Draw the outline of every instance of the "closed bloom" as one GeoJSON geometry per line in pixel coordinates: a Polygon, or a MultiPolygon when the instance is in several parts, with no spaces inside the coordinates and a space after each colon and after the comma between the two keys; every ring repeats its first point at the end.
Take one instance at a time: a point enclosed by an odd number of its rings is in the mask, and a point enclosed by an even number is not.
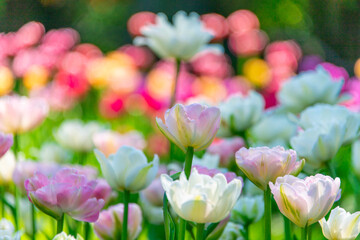
{"type": "Polygon", "coordinates": [[[123,134],[118,133],[118,132],[107,130],[108,131],[103,131],[95,133],[93,136],[93,140],[95,147],[105,154],[107,156],[111,155],[109,154],[114,154],[120,147],[125,145],[134,147],[140,150],[144,149],[146,145],[146,142],[141,134],[142,133],[136,132],[138,131],[133,131],[123,134]]]}
{"type": "Polygon", "coordinates": [[[203,174],[199,174],[195,167],[194,167],[188,180],[184,172],[181,173],[179,180],[173,181],[171,177],[165,174],[161,175],[161,179],[162,185],[165,191],[170,204],[176,213],[182,218],[188,221],[199,223],[219,222],[228,216],[240,194],[242,189],[242,181],[236,178],[228,183],[225,176],[223,174],[219,173],[213,177],[203,174]]]}
{"type": "Polygon", "coordinates": [[[70,235],[68,235],[64,232],[61,233],[56,235],[53,239],[54,240],[83,240],[83,239],[78,233],[76,238],[70,235]]]}
{"type": "Polygon", "coordinates": [[[8,151],[13,144],[13,136],[11,134],[7,134],[3,133],[0,132],[0,158],[8,151]]]}
{"type": "Polygon", "coordinates": [[[115,154],[111,154],[108,158],[101,152],[95,148],[95,153],[96,157],[100,164],[102,172],[105,178],[112,188],[120,191],[127,190],[133,192],[137,192],[147,187],[154,179],[158,171],[159,165],[159,159],[157,155],[155,155],[153,161],[148,163],[147,159],[144,153],[139,150],[129,146],[121,146],[115,154]]]}
{"type": "Polygon", "coordinates": [[[73,120],[68,120],[63,122],[55,133],[54,132],[55,137],[59,144],[66,148],[70,149],[74,151],[84,152],[88,152],[92,150],[94,146],[92,139],[94,134],[102,129],[98,123],[94,122],[84,123],[81,120],[75,119],[73,120]]]}
{"type": "Polygon", "coordinates": [[[49,108],[47,103],[43,100],[36,98],[30,98],[23,96],[11,95],[13,96],[5,96],[0,98],[0,131],[16,134],[27,132],[31,130],[41,124],[48,114],[49,108]]]}
{"type": "MultiPolygon", "coordinates": [[[[118,204],[110,207],[106,210],[101,211],[99,218],[94,224],[94,229],[97,236],[102,240],[121,239],[121,234],[123,221],[124,205],[122,204],[118,204]]],[[[140,207],[134,203],[129,204],[128,221],[127,231],[128,233],[128,240],[132,240],[136,239],[141,231],[142,219],[142,213],[140,207]]]]}
{"type": "MultiPolygon", "coordinates": [[[[174,58],[184,60],[186,61],[191,59],[194,55],[208,47],[207,43],[209,43],[213,36],[203,25],[199,17],[199,15],[193,12],[187,16],[185,12],[179,10],[173,17],[174,26],[170,24],[165,14],[159,13],[156,18],[156,23],[147,25],[142,28],[141,33],[145,36],[135,38],[134,43],[137,45],[146,45],[156,53],[160,58],[174,58]]],[[[221,47],[217,47],[217,51],[222,51],[221,47]]]]}
{"type": "Polygon", "coordinates": [[[340,188],[340,179],[338,178],[332,179],[331,177],[320,174],[316,174],[315,176],[306,177],[305,179],[300,179],[296,177],[289,175],[284,176],[277,179],[275,184],[270,183],[270,188],[276,202],[282,214],[288,218],[298,226],[303,228],[312,224],[320,220],[328,213],[336,199],[340,188]]]}
{"type": "Polygon", "coordinates": [[[245,130],[253,125],[260,120],[262,112],[263,112],[265,103],[263,97],[258,93],[254,91],[250,91],[247,96],[239,95],[232,95],[224,102],[219,106],[221,113],[223,123],[224,127],[234,132],[241,132],[245,130]]]}
{"type": "Polygon", "coordinates": [[[316,71],[309,71],[301,73],[283,84],[280,90],[277,95],[277,98],[281,105],[290,111],[295,113],[299,113],[307,107],[313,105],[317,103],[323,103],[334,104],[338,102],[339,96],[343,83],[342,81],[334,82],[329,74],[321,67],[317,67],[316,71]]]}
{"type": "Polygon", "coordinates": [[[16,163],[16,161],[14,153],[12,151],[8,151],[5,155],[0,158],[0,185],[2,185],[7,184],[11,182],[13,177],[13,173],[15,169],[16,163]]]}
{"type": "Polygon", "coordinates": [[[341,209],[339,206],[331,211],[331,212],[327,222],[323,217],[319,222],[321,226],[323,234],[326,239],[333,240],[352,240],[356,238],[359,234],[360,230],[360,211],[353,214],[346,212],[342,207],[341,209]]]}
{"type": "Polygon", "coordinates": [[[288,174],[294,175],[298,175],[302,169],[305,163],[305,160],[297,161],[297,156],[295,150],[285,150],[282,146],[278,146],[273,148],[265,147],[260,147],[245,149],[247,148],[241,148],[236,154],[236,162],[238,166],[244,173],[255,185],[264,190],[268,187],[269,181],[274,183],[277,178],[284,176],[288,174]]]}
{"type": "Polygon", "coordinates": [[[85,175],[79,174],[77,170],[68,168],[64,168],[59,171],[51,178],[46,177],[45,175],[39,172],[35,173],[33,177],[25,181],[25,187],[29,200],[40,210],[58,220],[62,215],[66,213],[76,220],[90,222],[95,222],[98,218],[100,211],[104,205],[104,199],[97,199],[94,195],[94,190],[96,186],[96,181],[88,181],[85,175]]]}
{"type": "Polygon", "coordinates": [[[220,110],[215,107],[208,107],[197,103],[186,106],[181,104],[177,104],[165,112],[165,124],[160,118],[156,118],[157,125],[163,134],[185,152],[188,147],[193,147],[195,151],[200,151],[205,149],[210,145],[214,138],[220,125],[220,110]]]}
{"type": "Polygon", "coordinates": [[[260,220],[264,214],[264,205],[263,196],[259,195],[257,196],[244,196],[240,197],[238,201],[236,203],[231,213],[231,221],[244,225],[254,223],[260,220]]]}

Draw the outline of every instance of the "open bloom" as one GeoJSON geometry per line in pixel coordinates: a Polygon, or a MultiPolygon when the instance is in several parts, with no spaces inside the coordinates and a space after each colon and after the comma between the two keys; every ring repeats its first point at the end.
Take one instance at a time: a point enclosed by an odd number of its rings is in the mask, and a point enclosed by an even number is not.
{"type": "MultiPolygon", "coordinates": [[[[207,47],[207,44],[213,37],[212,33],[203,26],[198,14],[193,12],[188,17],[184,11],[178,11],[173,17],[174,26],[170,24],[165,14],[161,13],[157,14],[156,23],[147,25],[142,28],[141,33],[146,37],[139,37],[135,38],[134,43],[137,45],[146,45],[156,53],[160,58],[174,58],[189,61],[194,55],[207,47]]],[[[222,51],[222,49],[218,47],[218,51],[222,51]]]]}
{"type": "Polygon", "coordinates": [[[214,138],[220,125],[220,110],[215,107],[209,107],[199,104],[193,104],[186,106],[181,104],[177,104],[165,112],[165,123],[159,118],[155,119],[160,130],[168,139],[174,143],[185,152],[188,147],[193,147],[195,151],[200,151],[205,149],[210,145],[214,138]]]}
{"type": "Polygon", "coordinates": [[[53,239],[54,240],[83,240],[83,238],[78,234],[76,238],[72,237],[74,236],[68,235],[64,232],[61,233],[56,235],[53,239]]]}
{"type": "Polygon", "coordinates": [[[181,173],[179,180],[173,181],[171,177],[165,174],[161,174],[161,179],[162,185],[165,191],[170,204],[176,213],[185,220],[201,223],[218,222],[228,216],[240,194],[242,189],[242,181],[236,178],[228,183],[225,176],[223,174],[219,173],[213,177],[203,174],[199,174],[196,168],[193,168],[189,179],[187,179],[184,172],[181,173]]]}
{"type": "Polygon", "coordinates": [[[93,135],[101,130],[101,126],[95,122],[83,123],[81,120],[75,119],[73,120],[68,120],[62,123],[59,128],[55,133],[55,137],[59,144],[66,148],[70,149],[74,151],[86,152],[91,151],[94,147],[93,140],[92,142],[93,135]]]}
{"type": "Polygon", "coordinates": [[[327,239],[332,240],[353,240],[359,235],[360,231],[360,211],[353,214],[346,212],[343,208],[337,207],[332,210],[329,217],[327,222],[324,217],[319,221],[324,235],[327,239]]]}
{"type": "Polygon", "coordinates": [[[31,130],[41,124],[46,117],[48,113],[49,109],[48,104],[43,100],[36,98],[30,98],[23,96],[11,95],[13,96],[5,96],[0,98],[0,131],[16,134],[27,132],[31,130]]]}
{"type": "Polygon", "coordinates": [[[238,166],[244,173],[255,185],[264,190],[268,187],[269,181],[274,183],[277,178],[289,174],[298,175],[302,169],[305,163],[305,160],[297,161],[296,151],[292,150],[285,150],[282,146],[278,146],[273,148],[266,147],[248,148],[250,149],[242,148],[236,153],[236,162],[238,166]]]}
{"type": "Polygon", "coordinates": [[[291,220],[295,224],[300,227],[308,226],[322,219],[328,212],[337,198],[340,187],[340,178],[332,179],[331,177],[320,174],[316,174],[315,176],[306,177],[305,179],[300,179],[291,175],[284,176],[277,179],[275,184],[270,183],[270,188],[272,193],[281,213],[291,220]]]}
{"type": "Polygon", "coordinates": [[[96,186],[96,181],[88,181],[85,175],[79,174],[77,170],[68,168],[63,168],[54,175],[54,177],[50,178],[39,172],[35,173],[33,177],[25,181],[25,187],[29,200],[40,210],[58,220],[65,213],[77,220],[89,222],[95,222],[98,218],[100,211],[104,205],[104,199],[97,199],[94,195],[94,190],[96,186]]]}
{"type": "MultiPolygon", "coordinates": [[[[99,218],[94,224],[94,229],[96,234],[101,240],[116,239],[121,239],[122,224],[123,222],[124,204],[118,204],[110,207],[106,210],[101,211],[99,218]]],[[[141,231],[142,217],[142,213],[140,208],[137,204],[131,203],[129,205],[127,233],[128,231],[128,240],[132,240],[136,239],[141,231]]]]}
{"type": "Polygon", "coordinates": [[[127,190],[133,192],[137,192],[147,187],[154,179],[158,171],[159,165],[159,159],[157,155],[155,155],[153,161],[148,163],[146,156],[143,152],[135,148],[128,146],[121,146],[115,154],[111,154],[108,158],[101,152],[95,148],[95,153],[96,157],[100,164],[102,172],[105,178],[109,184],[112,188],[120,191],[127,190]]]}

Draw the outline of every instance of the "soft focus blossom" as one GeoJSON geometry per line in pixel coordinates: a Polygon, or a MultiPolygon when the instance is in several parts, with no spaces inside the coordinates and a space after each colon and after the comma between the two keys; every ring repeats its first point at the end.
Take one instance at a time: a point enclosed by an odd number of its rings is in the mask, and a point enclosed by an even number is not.
{"type": "Polygon", "coordinates": [[[360,176],[360,139],[358,140],[353,142],[352,146],[351,147],[351,152],[352,166],[354,173],[358,176],[360,176]]]}
{"type": "Polygon", "coordinates": [[[226,55],[210,51],[204,51],[195,55],[191,62],[191,66],[192,66],[194,72],[200,75],[204,75],[214,77],[224,78],[229,76],[232,74],[233,70],[227,55],[226,57],[226,55]]]}
{"type": "Polygon", "coordinates": [[[40,99],[34,98],[30,98],[23,96],[11,95],[13,96],[5,96],[0,98],[0,130],[7,133],[11,133],[15,134],[24,133],[29,131],[41,124],[46,117],[48,113],[48,106],[46,102],[40,99]]]}
{"type": "Polygon", "coordinates": [[[108,158],[101,152],[95,148],[95,154],[97,159],[100,164],[102,172],[105,178],[112,188],[116,190],[121,191],[125,190],[133,192],[137,192],[147,187],[154,179],[157,173],[159,165],[159,159],[157,155],[155,155],[153,161],[148,163],[147,159],[143,152],[133,147],[127,146],[123,146],[119,148],[115,154],[111,154],[108,158]]]}
{"type": "Polygon", "coordinates": [[[235,154],[240,148],[245,146],[244,140],[240,137],[234,137],[232,138],[221,138],[215,139],[209,147],[208,146],[207,152],[212,154],[216,154],[220,156],[220,165],[225,167],[229,165],[232,159],[233,161],[235,154]]]}
{"type": "Polygon", "coordinates": [[[284,147],[288,146],[290,142],[290,138],[296,134],[297,129],[297,125],[288,118],[287,114],[265,113],[259,122],[258,122],[251,128],[249,132],[250,137],[256,146],[267,146],[271,147],[275,146],[280,145],[284,147]]]}
{"type": "MultiPolygon", "coordinates": [[[[94,230],[96,234],[101,240],[116,239],[121,239],[121,235],[123,219],[124,205],[122,204],[118,204],[110,207],[106,210],[101,211],[99,218],[94,224],[94,230]]],[[[134,203],[129,203],[127,233],[128,231],[128,240],[132,240],[136,239],[141,231],[142,227],[142,213],[140,207],[134,203]]]]}
{"type": "Polygon", "coordinates": [[[305,163],[305,160],[297,161],[296,151],[292,150],[286,150],[282,147],[278,146],[273,148],[266,147],[248,148],[250,149],[242,148],[236,153],[236,162],[238,166],[244,173],[255,185],[265,191],[268,186],[269,182],[275,182],[277,178],[290,174],[294,175],[298,175],[302,169],[305,163]]]}
{"type": "Polygon", "coordinates": [[[105,203],[108,203],[112,196],[112,189],[105,179],[99,178],[95,180],[96,182],[96,187],[94,188],[93,195],[96,199],[103,199],[105,203]]]}
{"type": "Polygon", "coordinates": [[[248,10],[242,9],[234,12],[229,15],[227,19],[229,27],[231,32],[240,32],[240,33],[255,29],[259,29],[260,25],[259,20],[255,14],[248,10]]]}
{"type": "Polygon", "coordinates": [[[130,146],[131,146],[140,150],[144,149],[146,145],[146,143],[141,133],[140,133],[136,131],[132,131],[122,134],[119,133],[114,131],[108,130],[104,131],[98,132],[93,135],[93,141],[96,148],[98,149],[108,157],[110,154],[114,154],[120,147],[125,145],[130,146]]]}
{"type": "Polygon", "coordinates": [[[345,86],[343,87],[343,91],[344,95],[348,95],[349,97],[349,99],[342,101],[340,104],[346,107],[350,110],[354,112],[360,112],[360,80],[357,78],[352,78],[345,82],[345,86]]]}
{"type": "Polygon", "coordinates": [[[164,191],[161,184],[160,178],[157,178],[152,181],[150,185],[140,193],[146,200],[154,206],[160,207],[163,205],[163,201],[164,191]]]}
{"type": "Polygon", "coordinates": [[[194,166],[196,165],[206,167],[211,169],[214,168],[218,168],[219,166],[220,160],[220,156],[216,154],[206,153],[200,158],[198,158],[198,157],[194,155],[192,165],[194,166]]]}
{"type": "Polygon", "coordinates": [[[257,87],[262,88],[266,87],[269,83],[271,79],[271,74],[270,69],[268,65],[264,60],[257,58],[251,58],[244,63],[243,68],[243,73],[246,78],[253,86],[257,87]]]}
{"type": "Polygon", "coordinates": [[[298,71],[300,72],[312,70],[315,70],[317,65],[324,61],[323,60],[320,56],[316,55],[306,55],[308,56],[303,56],[303,57],[300,62],[298,67],[298,71]]]}
{"type": "Polygon", "coordinates": [[[143,11],[141,12],[139,12],[131,16],[127,23],[127,27],[129,32],[132,36],[140,36],[142,35],[141,30],[144,26],[151,24],[155,24],[156,20],[156,14],[151,12],[143,11]]]}
{"type": "Polygon", "coordinates": [[[14,154],[12,151],[8,151],[7,153],[0,158],[0,185],[2,185],[7,184],[11,182],[13,177],[13,173],[15,169],[16,163],[16,159],[14,154]]]}
{"type": "Polygon", "coordinates": [[[347,72],[345,68],[337,66],[331,63],[326,62],[318,64],[323,67],[331,76],[334,81],[338,81],[345,80],[345,81],[349,78],[349,74],[347,72]]]}
{"type": "Polygon", "coordinates": [[[242,235],[242,231],[244,231],[244,229],[242,225],[233,223],[234,222],[229,222],[226,226],[222,234],[219,239],[220,240],[245,240],[244,236],[242,235]]]}
{"type": "Polygon", "coordinates": [[[49,71],[44,67],[40,65],[34,65],[30,67],[24,75],[23,80],[24,86],[28,89],[30,90],[39,88],[43,87],[47,83],[49,75],[49,71]]]}
{"type": "Polygon", "coordinates": [[[196,165],[194,164],[192,168],[192,172],[194,168],[200,174],[209,175],[207,176],[213,177],[217,174],[222,174],[225,176],[227,183],[230,183],[232,180],[237,179],[241,181],[243,184],[243,180],[241,177],[237,177],[235,173],[233,172],[223,172],[216,168],[211,169],[210,167],[196,165]]]}
{"type": "Polygon", "coordinates": [[[273,68],[279,68],[279,67],[291,69],[289,70],[293,72],[297,70],[298,62],[302,55],[301,49],[299,45],[294,41],[293,40],[290,40],[286,41],[277,41],[273,42],[266,47],[265,54],[265,58],[269,65],[273,68]]]}
{"type": "Polygon", "coordinates": [[[21,238],[20,232],[14,233],[15,230],[13,224],[8,220],[4,218],[0,220],[0,239],[3,240],[20,240],[21,238]]]}
{"type": "Polygon", "coordinates": [[[8,151],[13,144],[13,136],[10,134],[8,134],[0,132],[0,158],[8,151]]]}
{"type": "Polygon", "coordinates": [[[229,129],[233,132],[240,132],[244,131],[260,120],[261,115],[264,109],[264,101],[261,95],[254,91],[250,91],[248,95],[245,96],[241,95],[233,95],[228,98],[225,102],[221,103],[219,107],[221,111],[221,115],[224,127],[229,129]]]}
{"type": "Polygon", "coordinates": [[[359,235],[360,231],[360,211],[353,214],[347,212],[342,208],[339,207],[339,206],[331,211],[331,212],[327,222],[325,218],[322,218],[319,222],[321,226],[323,234],[327,239],[332,240],[353,240],[359,235]]]}
{"type": "Polygon", "coordinates": [[[25,181],[25,187],[29,200],[40,210],[56,219],[60,219],[63,214],[67,214],[76,220],[88,222],[95,222],[98,218],[100,211],[104,205],[104,199],[98,199],[93,196],[96,185],[96,181],[89,181],[85,175],[80,175],[76,169],[64,168],[50,178],[40,172],[36,172],[33,177],[25,181]]]}
{"type": "Polygon", "coordinates": [[[87,152],[91,151],[94,147],[92,139],[94,134],[102,130],[102,127],[96,122],[91,122],[85,123],[78,119],[71,120],[67,120],[63,122],[54,134],[55,138],[60,145],[66,148],[70,149],[74,151],[87,152]]]}
{"type": "Polygon", "coordinates": [[[231,221],[234,222],[244,225],[246,225],[254,223],[260,220],[264,214],[264,203],[262,194],[257,196],[243,196],[239,198],[234,207],[231,213],[231,221]]]}
{"type": "Polygon", "coordinates": [[[68,151],[57,144],[52,142],[47,142],[42,145],[38,152],[37,157],[41,162],[62,163],[68,162],[71,158],[71,154],[68,151]]]}
{"type": "Polygon", "coordinates": [[[13,88],[14,84],[14,77],[11,71],[8,67],[4,66],[0,66],[0,95],[4,95],[10,93],[13,88]]]}
{"type": "Polygon", "coordinates": [[[308,226],[320,220],[328,213],[337,197],[340,187],[340,179],[336,178],[335,180],[328,176],[317,174],[318,175],[307,177],[304,179],[300,179],[291,175],[285,175],[287,176],[277,178],[276,183],[270,183],[270,188],[276,202],[282,214],[283,214],[299,227],[303,227],[308,226]]]}
{"type": "MultiPolygon", "coordinates": [[[[199,18],[199,15],[193,12],[188,16],[182,11],[178,11],[173,17],[174,26],[170,24],[165,14],[159,13],[156,18],[156,24],[152,25],[147,25],[141,29],[141,33],[146,37],[138,37],[133,41],[138,45],[146,45],[152,49],[156,54],[162,58],[174,58],[184,60],[189,60],[197,53],[207,47],[207,44],[213,37],[212,33],[205,28],[199,18]]],[[[217,50],[219,51],[219,46],[217,50]]]]}
{"type": "Polygon", "coordinates": [[[265,47],[268,41],[268,37],[266,33],[258,29],[254,29],[243,32],[239,32],[231,33],[229,36],[228,44],[231,51],[236,55],[245,57],[249,56],[253,56],[260,53],[265,47]]]}
{"type": "Polygon", "coordinates": [[[205,14],[201,15],[201,20],[203,23],[205,28],[212,32],[214,35],[214,37],[212,41],[220,41],[225,38],[228,34],[229,30],[228,24],[225,17],[219,14],[215,13],[207,13],[209,14],[205,14]]]}
{"type": "Polygon", "coordinates": [[[288,81],[284,83],[277,95],[278,100],[282,106],[283,106],[288,110],[295,113],[299,113],[307,107],[313,105],[317,103],[324,103],[333,104],[337,103],[338,99],[343,83],[342,81],[334,82],[326,71],[319,66],[315,71],[309,71],[301,73],[288,81]]]}
{"type": "Polygon", "coordinates": [[[132,58],[136,67],[143,69],[146,69],[150,67],[153,63],[155,59],[155,57],[151,51],[147,48],[145,47],[130,45],[124,45],[118,50],[126,54],[132,58]]]}
{"type": "Polygon", "coordinates": [[[166,111],[164,119],[165,119],[165,124],[160,118],[156,118],[157,125],[162,133],[171,141],[176,144],[179,148],[185,152],[188,147],[193,147],[195,151],[200,151],[207,148],[213,140],[220,125],[220,110],[215,107],[209,107],[199,104],[193,104],[186,106],[177,103],[174,107],[166,111]]]}
{"type": "Polygon", "coordinates": [[[70,235],[68,235],[64,232],[61,233],[56,235],[53,239],[54,240],[83,240],[83,239],[78,233],[76,238],[70,235]]]}
{"type": "Polygon", "coordinates": [[[176,213],[185,220],[201,223],[218,222],[227,217],[234,205],[241,192],[242,186],[242,181],[235,179],[228,183],[224,175],[220,173],[212,177],[203,174],[199,174],[196,169],[192,169],[192,172],[188,180],[183,171],[181,174],[179,180],[174,181],[166,174],[161,175],[161,179],[162,185],[165,191],[170,204],[176,213]]]}

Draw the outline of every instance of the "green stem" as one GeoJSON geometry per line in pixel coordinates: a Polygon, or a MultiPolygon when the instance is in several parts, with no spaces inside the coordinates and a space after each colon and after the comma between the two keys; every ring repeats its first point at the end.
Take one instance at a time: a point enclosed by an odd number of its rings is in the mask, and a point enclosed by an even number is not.
{"type": "Polygon", "coordinates": [[[179,219],[179,223],[178,238],[176,239],[181,240],[185,239],[185,233],[186,229],[187,221],[183,219],[180,216],[179,219]]]}
{"type": "Polygon", "coordinates": [[[309,226],[308,227],[308,235],[307,233],[308,237],[307,235],[308,239],[309,240],[313,239],[312,238],[312,227],[310,227],[313,225],[311,225],[309,226]]]}
{"type": "Polygon", "coordinates": [[[89,240],[91,236],[90,237],[91,233],[91,226],[89,222],[84,222],[84,240],[89,240]]]}
{"type": "Polygon", "coordinates": [[[65,217],[64,213],[60,218],[61,219],[57,219],[57,234],[61,233],[63,231],[64,221],[64,215],[65,217]]]}
{"type": "Polygon", "coordinates": [[[301,240],[307,240],[308,238],[307,239],[308,231],[308,226],[306,225],[303,229],[302,227],[301,236],[301,240]]]}
{"type": "Polygon", "coordinates": [[[170,103],[170,108],[175,104],[176,100],[177,85],[180,71],[181,60],[180,59],[176,59],[175,62],[175,69],[176,67],[175,72],[176,70],[174,84],[172,89],[172,93],[170,103]]]}
{"type": "Polygon", "coordinates": [[[251,224],[245,224],[244,227],[244,236],[245,240],[249,240],[249,225],[251,224]]]}
{"type": "Polygon", "coordinates": [[[130,198],[130,192],[128,190],[124,190],[124,211],[123,218],[122,235],[122,240],[127,240],[127,233],[128,215],[128,206],[130,198]]]}
{"type": "Polygon", "coordinates": [[[326,163],[327,167],[329,170],[330,175],[332,178],[336,178],[337,174],[336,173],[335,167],[333,163],[333,159],[332,161],[330,161],[326,163]]]}
{"type": "Polygon", "coordinates": [[[265,240],[271,240],[271,191],[268,185],[267,188],[264,192],[264,200],[265,218],[265,240]]]}
{"type": "Polygon", "coordinates": [[[285,238],[287,240],[292,240],[291,235],[291,228],[289,219],[287,217],[283,216],[284,220],[284,224],[285,238]]]}
{"type": "Polygon", "coordinates": [[[196,226],[197,231],[196,232],[196,240],[204,240],[204,232],[205,224],[203,223],[197,223],[196,226]]]}
{"type": "Polygon", "coordinates": [[[188,178],[186,179],[189,179],[191,171],[192,163],[194,152],[194,148],[192,147],[188,147],[187,150],[185,160],[185,169],[184,169],[186,177],[188,178]]]}
{"type": "Polygon", "coordinates": [[[1,208],[1,218],[5,218],[5,202],[3,200],[5,197],[5,188],[2,186],[0,186],[0,198],[1,202],[0,200],[1,208]]]}
{"type": "MultiPolygon", "coordinates": [[[[14,218],[15,222],[15,230],[18,231],[19,229],[19,222],[20,216],[19,205],[20,195],[17,187],[14,183],[15,204],[14,218]]],[[[19,160],[18,159],[19,147],[20,143],[19,136],[20,135],[14,134],[14,138],[13,149],[15,157],[15,161],[19,160]]]]}
{"type": "Polygon", "coordinates": [[[37,239],[35,238],[36,234],[36,213],[34,204],[31,204],[31,209],[32,225],[32,232],[31,239],[33,240],[37,239]]]}

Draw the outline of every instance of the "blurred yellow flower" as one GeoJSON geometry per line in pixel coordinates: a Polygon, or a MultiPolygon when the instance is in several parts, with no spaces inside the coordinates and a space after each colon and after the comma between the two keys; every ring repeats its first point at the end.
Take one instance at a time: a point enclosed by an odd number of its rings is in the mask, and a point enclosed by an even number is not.
{"type": "Polygon", "coordinates": [[[11,71],[8,67],[2,66],[0,66],[0,95],[4,95],[9,93],[13,88],[14,83],[14,79],[13,75],[11,71]]]}
{"type": "Polygon", "coordinates": [[[250,83],[257,87],[264,87],[269,83],[270,79],[270,69],[268,65],[264,60],[256,58],[252,58],[245,62],[244,66],[243,67],[243,72],[244,76],[248,79],[250,83]]]}
{"type": "Polygon", "coordinates": [[[354,68],[354,72],[356,77],[360,78],[360,57],[356,62],[354,68]]]}
{"type": "Polygon", "coordinates": [[[40,65],[33,65],[28,69],[24,75],[23,80],[24,86],[28,89],[30,90],[42,87],[47,83],[49,75],[49,71],[44,67],[40,65]]]}

